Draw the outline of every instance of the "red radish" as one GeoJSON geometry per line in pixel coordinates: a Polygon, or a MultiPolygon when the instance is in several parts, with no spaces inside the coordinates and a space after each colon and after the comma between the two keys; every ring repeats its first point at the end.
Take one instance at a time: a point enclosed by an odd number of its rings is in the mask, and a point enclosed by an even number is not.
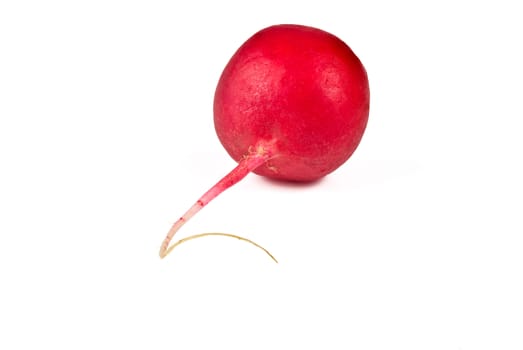
{"type": "Polygon", "coordinates": [[[229,154],[238,164],[233,170],[210,189],[172,226],[160,249],[160,257],[165,257],[174,246],[168,249],[171,239],[184,223],[220,193],[238,182],[251,172],[264,176],[289,181],[314,181],[332,172],[344,163],[353,153],[359,144],[367,124],[370,98],[367,74],[360,60],[346,44],[334,35],[319,29],[298,25],[275,25],[257,32],[238,49],[226,66],[219,80],[214,97],[214,118],[215,128],[220,141],[229,154]]]}

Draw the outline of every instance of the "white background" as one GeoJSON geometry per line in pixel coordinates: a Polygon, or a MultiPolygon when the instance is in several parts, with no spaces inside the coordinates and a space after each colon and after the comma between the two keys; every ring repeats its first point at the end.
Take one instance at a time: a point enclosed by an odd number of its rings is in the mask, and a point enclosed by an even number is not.
{"type": "Polygon", "coordinates": [[[2,1],[0,5],[0,349],[305,349],[523,349],[523,343],[522,104],[522,24],[518,1],[370,1],[192,1],[2,1]],[[301,186],[282,185],[252,175],[211,203],[179,232],[179,237],[216,230],[247,236],[269,249],[281,261],[277,265],[256,248],[239,241],[216,237],[187,242],[162,261],[156,253],[169,226],[208,188],[235,165],[215,136],[212,118],[212,95],[222,68],[239,45],[257,30],[275,23],[297,23],[315,26],[334,33],[348,43],[367,67],[371,88],[371,113],[365,137],[355,154],[342,168],[316,184],[301,186]]]}

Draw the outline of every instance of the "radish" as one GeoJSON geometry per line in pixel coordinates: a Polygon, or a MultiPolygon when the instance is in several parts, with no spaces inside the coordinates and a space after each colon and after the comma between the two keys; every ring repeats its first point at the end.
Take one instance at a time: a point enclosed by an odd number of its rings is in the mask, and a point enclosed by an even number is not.
{"type": "Polygon", "coordinates": [[[234,235],[217,233],[196,235],[182,240],[169,248],[169,244],[174,235],[189,219],[218,195],[242,179],[251,172],[263,176],[281,180],[305,182],[314,181],[332,172],[348,160],[359,144],[367,124],[370,98],[368,80],[365,68],[350,48],[339,38],[325,31],[308,26],[284,24],[271,26],[258,32],[248,39],[234,54],[223,71],[217,85],[214,98],[214,122],[217,135],[225,149],[238,165],[203,195],[171,228],[161,246],[160,257],[164,258],[175,246],[184,241],[204,235],[223,235],[245,240],[260,247],[252,241],[234,235]]]}

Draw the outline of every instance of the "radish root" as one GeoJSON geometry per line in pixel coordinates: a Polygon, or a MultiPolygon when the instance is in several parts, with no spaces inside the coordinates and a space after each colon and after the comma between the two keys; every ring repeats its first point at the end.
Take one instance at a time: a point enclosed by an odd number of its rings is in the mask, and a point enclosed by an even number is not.
{"type": "Polygon", "coordinates": [[[170,246],[166,251],[164,257],[170,253],[173,249],[183,243],[194,239],[203,237],[208,236],[221,236],[233,238],[246,242],[247,242],[264,251],[274,262],[278,263],[277,259],[266,249],[262,246],[251,240],[243,237],[232,234],[224,233],[200,233],[202,234],[197,234],[189,236],[179,240],[170,246]]]}
{"type": "Polygon", "coordinates": [[[267,250],[256,243],[246,238],[230,234],[222,233],[206,233],[194,235],[180,240],[169,247],[170,242],[178,230],[191,218],[204,207],[213,199],[224,191],[237,183],[252,171],[265,163],[270,159],[274,157],[274,146],[273,142],[261,142],[255,146],[249,149],[249,153],[244,156],[240,161],[235,168],[220,180],[197,200],[172,226],[168,232],[160,248],[159,254],[162,259],[166,257],[172,250],[176,246],[186,241],[196,238],[213,235],[226,236],[242,240],[250,243],[263,250],[275,261],[277,261],[267,250]]]}

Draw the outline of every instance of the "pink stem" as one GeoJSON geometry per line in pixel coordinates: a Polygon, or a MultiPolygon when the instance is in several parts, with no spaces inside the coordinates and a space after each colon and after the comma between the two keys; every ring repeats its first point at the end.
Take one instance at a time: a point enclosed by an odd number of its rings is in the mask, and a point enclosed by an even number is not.
{"type": "Polygon", "coordinates": [[[174,223],[166,236],[161,246],[159,254],[162,259],[169,253],[168,247],[174,235],[185,223],[213,199],[227,189],[240,181],[248,174],[263,164],[274,155],[270,148],[259,146],[252,152],[241,160],[236,167],[219,181],[198,199],[185,214],[174,223]]]}

